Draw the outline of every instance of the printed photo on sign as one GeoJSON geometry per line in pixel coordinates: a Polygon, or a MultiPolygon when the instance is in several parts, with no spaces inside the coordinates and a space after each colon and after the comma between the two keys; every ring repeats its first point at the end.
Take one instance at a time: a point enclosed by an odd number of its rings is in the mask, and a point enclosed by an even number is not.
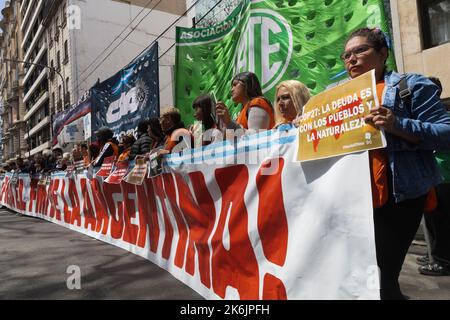
{"type": "Polygon", "coordinates": [[[149,153],[149,166],[150,168],[148,176],[150,177],[154,177],[159,175],[163,172],[162,163],[162,159],[160,155],[159,157],[157,151],[156,151],[149,153]]]}
{"type": "Polygon", "coordinates": [[[138,185],[142,185],[147,173],[147,163],[144,157],[142,156],[137,156],[135,160],[135,164],[130,173],[123,178],[124,181],[131,184],[138,185]]]}

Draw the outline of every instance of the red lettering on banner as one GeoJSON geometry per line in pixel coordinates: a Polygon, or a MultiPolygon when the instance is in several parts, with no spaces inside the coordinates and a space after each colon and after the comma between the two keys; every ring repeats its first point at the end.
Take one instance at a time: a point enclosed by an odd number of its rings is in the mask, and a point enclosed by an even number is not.
{"type": "Polygon", "coordinates": [[[23,199],[24,184],[24,180],[23,179],[19,179],[18,182],[18,209],[20,210],[24,210],[26,209],[26,205],[24,200],[23,199]]]}
{"type": "Polygon", "coordinates": [[[258,220],[258,229],[264,254],[269,261],[280,266],[284,265],[286,258],[288,242],[288,224],[284,204],[281,178],[284,165],[284,158],[278,158],[263,164],[258,173],[256,179],[256,183],[259,195],[258,220]],[[272,164],[273,166],[278,160],[278,166],[277,171],[269,175],[262,174],[263,170],[268,171],[272,164]]]}
{"type": "Polygon", "coordinates": [[[286,290],[282,281],[276,277],[270,274],[265,274],[264,279],[263,295],[262,299],[265,300],[287,300],[287,297],[286,290]]]}
{"type": "Polygon", "coordinates": [[[245,193],[248,181],[248,168],[244,165],[238,165],[236,166],[218,169],[215,172],[216,179],[222,194],[222,207],[217,228],[212,239],[212,248],[213,252],[212,261],[212,276],[214,292],[224,299],[228,285],[238,290],[241,299],[249,300],[258,299],[259,295],[259,274],[258,263],[249,238],[248,231],[248,215],[243,196],[245,193]],[[225,248],[223,240],[227,228],[228,230],[228,248],[225,248]]]}
{"type": "Polygon", "coordinates": [[[43,209],[45,213],[47,211],[50,218],[54,218],[55,212],[55,207],[53,204],[53,187],[54,185],[59,183],[59,181],[55,182],[54,179],[51,179],[49,185],[47,193],[48,197],[49,198],[45,200],[47,200],[51,203],[49,212],[47,209],[43,209]]]}
{"type": "Polygon", "coordinates": [[[18,181],[17,179],[17,184],[15,184],[11,186],[12,200],[11,205],[14,207],[12,208],[17,208],[17,187],[18,181]]]}
{"type": "Polygon", "coordinates": [[[6,202],[10,207],[12,204],[12,196],[11,185],[11,181],[8,181],[6,189],[6,202]]]}
{"type": "Polygon", "coordinates": [[[123,182],[122,185],[124,197],[125,210],[124,211],[124,227],[125,225],[124,231],[123,240],[131,244],[136,244],[137,238],[138,229],[139,229],[137,225],[131,223],[131,219],[136,217],[136,204],[134,200],[129,196],[133,194],[136,196],[135,190],[133,185],[123,182]]]}
{"type": "Polygon", "coordinates": [[[184,257],[186,250],[187,237],[188,233],[186,224],[181,213],[176,200],[176,194],[175,185],[172,174],[165,174],[163,178],[164,182],[165,192],[167,196],[172,209],[173,214],[174,214],[178,229],[178,235],[179,235],[177,248],[175,256],[174,262],[177,267],[182,268],[184,263],[184,257]]]}
{"type": "Polygon", "coordinates": [[[210,250],[208,244],[208,240],[214,226],[216,214],[213,198],[208,191],[202,171],[188,174],[190,178],[198,205],[195,202],[188,186],[182,179],[177,177],[177,182],[180,199],[179,201],[183,212],[186,218],[189,228],[189,236],[188,247],[186,257],[186,270],[189,274],[194,275],[195,267],[195,249],[197,249],[199,269],[201,282],[208,288],[210,288],[210,250]]]}
{"type": "Polygon", "coordinates": [[[3,182],[1,190],[1,194],[0,196],[1,196],[0,200],[3,200],[4,198],[7,194],[6,192],[8,183],[10,178],[5,176],[3,182]]]}
{"type": "MultiPolygon", "coordinates": [[[[53,186],[60,182],[55,182],[54,179],[51,179],[49,185],[47,193],[48,197],[47,201],[53,202],[53,186]]],[[[54,205],[50,205],[50,210],[48,211],[43,208],[42,210],[46,212],[48,212],[48,214],[50,218],[54,218],[55,213],[55,209],[54,205]]]]}
{"type": "Polygon", "coordinates": [[[45,203],[47,199],[46,195],[47,195],[45,187],[46,186],[38,185],[37,200],[37,213],[44,214],[45,214],[45,203]]]}
{"type": "Polygon", "coordinates": [[[139,228],[138,247],[144,248],[146,243],[147,237],[147,229],[149,233],[150,246],[150,250],[155,253],[157,252],[160,231],[159,226],[157,214],[157,209],[155,199],[155,193],[153,188],[152,179],[145,179],[144,181],[145,185],[137,185],[136,188],[138,197],[139,219],[139,228]]]}
{"type": "Polygon", "coordinates": [[[68,194],[70,181],[72,181],[72,179],[68,179],[66,184],[66,180],[62,180],[61,196],[64,206],[62,210],[63,215],[63,219],[65,223],[70,223],[70,220],[71,214],[69,210],[69,206],[67,201],[66,198],[66,191],[68,194]]]}
{"type": "Polygon", "coordinates": [[[58,194],[58,190],[60,182],[64,182],[60,179],[52,178],[50,184],[48,194],[50,206],[51,206],[50,211],[50,217],[53,218],[56,214],[56,219],[60,221],[61,221],[61,213],[58,207],[58,198],[60,195],[58,194]]]}
{"type": "Polygon", "coordinates": [[[12,207],[14,208],[14,201],[13,188],[11,183],[9,183],[8,186],[7,191],[9,196],[8,197],[8,204],[12,207]]]}
{"type": "MultiPolygon", "coordinates": [[[[71,201],[72,207],[72,211],[70,220],[70,224],[74,225],[75,221],[76,222],[78,227],[82,226],[81,225],[81,217],[80,213],[81,207],[81,203],[79,195],[76,186],[75,180],[70,180],[69,187],[69,196],[71,201]]],[[[81,197],[83,197],[83,194],[81,194],[81,197]]]]}
{"type": "Polygon", "coordinates": [[[105,195],[105,199],[107,203],[109,214],[111,218],[111,236],[115,239],[121,239],[123,232],[123,212],[124,210],[123,205],[123,201],[119,201],[122,199],[114,199],[114,195],[122,196],[122,191],[120,185],[103,183],[103,194],[105,195]],[[117,208],[115,207],[117,203],[117,208]]]}
{"type": "Polygon", "coordinates": [[[97,221],[96,232],[100,232],[104,235],[106,235],[108,231],[109,221],[109,216],[107,210],[107,204],[105,199],[104,199],[100,183],[97,179],[90,180],[90,185],[94,201],[95,213],[97,221]]]}
{"type": "Polygon", "coordinates": [[[163,213],[164,224],[165,230],[165,237],[163,245],[162,253],[162,257],[167,260],[169,259],[170,255],[173,236],[174,231],[168,215],[165,203],[165,197],[166,197],[163,186],[163,176],[167,174],[162,174],[152,179],[155,185],[154,191],[158,197],[159,197],[163,213]]]}
{"type": "Polygon", "coordinates": [[[92,204],[87,184],[87,179],[80,179],[80,182],[82,194],[84,200],[83,209],[83,214],[85,218],[84,225],[84,229],[88,229],[89,224],[92,232],[96,229],[96,213],[92,204]]]}
{"type": "Polygon", "coordinates": [[[37,211],[37,205],[36,203],[35,210],[36,211],[33,211],[33,204],[35,204],[37,199],[36,200],[37,192],[37,186],[38,180],[32,178],[30,184],[30,197],[28,209],[29,212],[35,212],[37,211]]]}

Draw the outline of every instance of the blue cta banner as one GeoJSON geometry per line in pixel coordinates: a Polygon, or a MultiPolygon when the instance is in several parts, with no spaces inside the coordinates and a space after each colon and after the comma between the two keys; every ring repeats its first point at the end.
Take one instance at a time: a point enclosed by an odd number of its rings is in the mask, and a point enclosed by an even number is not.
{"type": "Polygon", "coordinates": [[[91,89],[92,113],[92,131],[93,133],[103,126],[107,126],[113,131],[115,136],[119,136],[122,134],[134,133],[137,128],[139,122],[144,119],[159,116],[159,85],[158,62],[158,43],[155,43],[153,46],[136,58],[129,64],[107,80],[97,84],[91,89]]]}

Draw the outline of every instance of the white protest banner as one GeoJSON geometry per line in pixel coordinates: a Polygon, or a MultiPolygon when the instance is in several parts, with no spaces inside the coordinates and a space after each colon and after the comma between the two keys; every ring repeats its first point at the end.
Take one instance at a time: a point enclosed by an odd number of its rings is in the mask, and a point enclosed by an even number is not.
{"type": "MultiPolygon", "coordinates": [[[[71,180],[55,173],[47,189],[32,184],[29,202],[22,201],[22,190],[7,183],[0,196],[5,206],[27,215],[42,218],[117,246],[144,257],[161,267],[208,299],[379,299],[379,291],[374,284],[378,278],[373,226],[373,213],[367,152],[302,163],[294,161],[298,139],[297,130],[278,132],[272,131],[247,137],[234,146],[226,143],[213,145],[214,153],[205,154],[203,149],[195,149],[180,155],[173,155],[166,158],[169,171],[152,178],[145,178],[142,185],[132,185],[122,181],[121,185],[104,183],[102,179],[87,180],[82,174],[71,180]]],[[[5,180],[11,179],[11,174],[7,174],[5,180]]]]}

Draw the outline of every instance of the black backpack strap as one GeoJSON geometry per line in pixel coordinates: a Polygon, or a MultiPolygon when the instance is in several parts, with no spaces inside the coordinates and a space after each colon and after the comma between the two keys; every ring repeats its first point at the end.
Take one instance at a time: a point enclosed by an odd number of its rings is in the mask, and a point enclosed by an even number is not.
{"type": "Polygon", "coordinates": [[[398,87],[399,91],[399,95],[402,103],[398,106],[402,109],[406,107],[407,111],[411,113],[412,103],[412,92],[407,83],[407,79],[406,75],[403,75],[398,83],[397,87],[398,87]]]}
{"type": "Polygon", "coordinates": [[[403,102],[404,102],[410,98],[412,94],[411,90],[410,89],[407,84],[406,75],[403,75],[398,84],[400,98],[401,98],[403,102]]]}

